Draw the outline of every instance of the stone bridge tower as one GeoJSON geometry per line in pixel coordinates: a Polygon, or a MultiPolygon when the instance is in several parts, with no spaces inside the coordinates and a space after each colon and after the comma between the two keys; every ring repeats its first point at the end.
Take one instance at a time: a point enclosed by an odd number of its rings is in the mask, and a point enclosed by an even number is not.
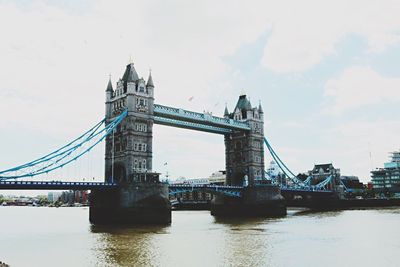
{"type": "Polygon", "coordinates": [[[119,115],[123,110],[128,109],[128,115],[117,128],[114,133],[107,136],[106,141],[105,166],[105,178],[108,182],[112,181],[121,183],[153,181],[158,180],[158,174],[152,172],[152,150],[154,98],[154,87],[151,72],[146,84],[144,79],[139,77],[134,67],[133,63],[127,65],[124,75],[117,83],[115,91],[112,86],[111,80],[109,81],[106,92],[106,120],[109,121],[119,115]]]}
{"type": "Polygon", "coordinates": [[[224,117],[249,123],[251,130],[246,132],[244,131],[235,131],[231,134],[225,135],[226,159],[226,168],[227,174],[226,181],[227,185],[242,185],[247,183],[251,186],[255,184],[255,180],[265,178],[264,168],[264,148],[263,144],[264,140],[264,123],[263,112],[261,104],[257,107],[253,107],[245,95],[241,95],[232,113],[229,113],[226,107],[224,117]]]}
{"type": "Polygon", "coordinates": [[[106,123],[109,123],[123,111],[128,109],[128,114],[115,130],[106,137],[105,162],[105,181],[118,183],[118,187],[110,190],[92,190],[89,215],[91,223],[98,224],[133,224],[137,223],[166,224],[171,223],[171,206],[168,193],[168,185],[159,182],[159,174],[152,171],[152,146],[154,115],[154,86],[151,73],[146,83],[143,78],[139,78],[132,62],[126,66],[123,77],[118,81],[114,90],[110,79],[106,91],[106,123]]]}
{"type": "Polygon", "coordinates": [[[281,216],[286,214],[286,208],[285,201],[280,193],[280,189],[277,185],[263,186],[256,186],[256,180],[265,178],[264,168],[264,133],[263,129],[264,123],[263,112],[261,104],[257,107],[253,107],[245,95],[241,95],[232,113],[229,113],[226,107],[224,117],[248,123],[251,129],[246,131],[240,130],[236,130],[229,134],[225,134],[226,158],[226,181],[227,185],[249,185],[242,189],[242,194],[241,198],[234,198],[227,196],[219,195],[215,195],[211,202],[211,214],[215,216],[281,216]]]}

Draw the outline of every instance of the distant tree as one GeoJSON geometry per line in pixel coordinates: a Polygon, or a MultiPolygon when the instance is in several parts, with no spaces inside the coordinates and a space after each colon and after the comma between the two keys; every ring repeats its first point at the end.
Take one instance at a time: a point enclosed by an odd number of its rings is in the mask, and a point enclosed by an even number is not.
{"type": "Polygon", "coordinates": [[[43,206],[46,205],[50,204],[49,203],[49,202],[46,196],[37,196],[38,200],[38,203],[43,206]]]}

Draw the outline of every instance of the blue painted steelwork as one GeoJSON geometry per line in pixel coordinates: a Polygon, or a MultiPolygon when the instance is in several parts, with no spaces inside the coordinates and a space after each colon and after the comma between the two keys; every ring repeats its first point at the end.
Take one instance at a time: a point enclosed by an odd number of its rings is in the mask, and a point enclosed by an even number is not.
{"type": "MultiPolygon", "coordinates": [[[[31,177],[44,173],[48,173],[64,166],[74,161],[88,152],[116,128],[127,115],[127,111],[124,111],[112,121],[108,125],[104,119],[97,124],[84,134],[62,147],[40,158],[25,164],[6,170],[0,172],[0,189],[8,188],[31,189],[55,189],[59,188],[63,189],[76,188],[79,186],[87,188],[113,188],[117,186],[116,184],[101,183],[63,182],[9,182],[4,180],[31,177]],[[95,139],[94,143],[76,155],[73,155],[87,143],[95,139]],[[100,127],[105,124],[104,129],[100,127]],[[9,173],[19,173],[11,175],[9,173]]],[[[198,113],[181,109],[154,104],[154,122],[160,124],[177,127],[196,130],[225,135],[231,133],[235,130],[246,131],[250,130],[250,126],[244,122],[214,116],[204,113],[198,113]]],[[[332,193],[326,187],[333,179],[331,176],[315,186],[311,186],[311,181],[312,177],[308,177],[305,181],[301,181],[287,166],[280,158],[269,143],[265,137],[264,141],[271,155],[282,171],[293,183],[292,187],[280,185],[282,192],[296,192],[305,193],[321,192],[332,193]]],[[[231,186],[205,185],[170,185],[170,195],[187,192],[200,191],[209,192],[215,194],[222,194],[234,197],[241,197],[242,193],[243,187],[231,186]]]]}
{"type": "Polygon", "coordinates": [[[340,178],[340,182],[342,186],[343,186],[345,191],[352,192],[353,190],[346,187],[346,186],[340,178]]]}
{"type": "Polygon", "coordinates": [[[218,134],[228,134],[232,132],[232,130],[213,126],[202,124],[185,121],[168,118],[156,116],[154,118],[154,122],[157,124],[176,127],[201,131],[218,134]]]}
{"type": "Polygon", "coordinates": [[[326,186],[333,181],[333,176],[328,176],[327,178],[316,185],[315,184],[315,188],[319,189],[320,190],[325,189],[327,190],[326,186]]]}
{"type": "MultiPolygon", "coordinates": [[[[313,186],[311,184],[312,176],[310,176],[304,181],[301,180],[297,178],[297,177],[287,166],[280,158],[276,153],[265,137],[264,140],[266,147],[267,145],[268,150],[275,161],[286,177],[291,180],[294,184],[292,188],[293,190],[302,191],[312,192],[317,191],[327,191],[331,192],[331,190],[327,189],[326,187],[331,181],[332,183],[333,177],[331,176],[327,177],[327,178],[318,184],[313,186]]],[[[289,188],[283,185],[280,185],[282,191],[289,188]]],[[[273,181],[277,184],[278,184],[277,181],[273,181]]]]}
{"type": "Polygon", "coordinates": [[[115,183],[91,182],[72,182],[50,181],[0,181],[0,189],[5,190],[79,190],[102,189],[114,189],[119,186],[115,183]]]}
{"type": "Polygon", "coordinates": [[[271,155],[282,171],[285,175],[287,177],[295,184],[300,187],[305,188],[309,187],[308,185],[299,179],[297,177],[286,165],[280,158],[276,153],[265,137],[264,139],[265,145],[266,145],[271,155]]]}
{"type": "MultiPolygon", "coordinates": [[[[231,119],[224,118],[213,116],[209,114],[205,113],[199,113],[177,108],[165,106],[164,105],[154,104],[154,115],[158,117],[164,118],[168,118],[173,119],[177,121],[185,121],[199,124],[203,125],[207,125],[216,127],[231,130],[238,130],[247,131],[251,130],[249,125],[247,123],[231,119]]],[[[206,129],[208,128],[198,128],[198,130],[206,129]]]]}
{"type": "Polygon", "coordinates": [[[82,139],[89,134],[97,130],[105,121],[105,119],[101,121],[89,130],[77,138],[66,145],[40,158],[35,160],[13,168],[2,171],[0,171],[0,175],[1,174],[9,172],[16,171],[23,168],[30,167],[34,166],[53,158],[55,154],[63,154],[67,153],[71,151],[71,146],[75,143],[82,139]]]}
{"type": "Polygon", "coordinates": [[[214,194],[221,194],[233,197],[241,197],[242,193],[243,187],[237,186],[231,186],[209,185],[169,185],[169,191],[170,189],[169,195],[175,195],[181,193],[191,192],[198,191],[206,192],[214,194]]]}
{"type": "MultiPolygon", "coordinates": [[[[119,185],[115,183],[91,182],[73,182],[51,181],[0,181],[0,190],[90,190],[94,189],[101,190],[108,190],[117,189],[119,185]]],[[[237,198],[241,198],[243,187],[235,186],[202,185],[169,185],[169,195],[175,195],[181,193],[200,191],[215,194],[221,194],[237,198]]],[[[313,195],[328,195],[333,193],[333,191],[313,189],[301,189],[284,187],[280,190],[284,193],[291,193],[313,195]]]]}
{"type": "Polygon", "coordinates": [[[101,126],[105,123],[105,119],[101,121],[84,134],[61,148],[40,158],[25,164],[0,172],[0,181],[3,180],[15,179],[27,177],[31,177],[46,173],[49,173],[62,167],[76,160],[91,150],[95,146],[101,142],[106,136],[112,132],[127,115],[127,111],[124,111],[117,117],[102,129],[101,126]],[[93,144],[88,142],[93,141],[93,144]]]}
{"type": "Polygon", "coordinates": [[[311,182],[313,177],[311,176],[310,176],[303,182],[309,186],[311,186],[311,182]]]}

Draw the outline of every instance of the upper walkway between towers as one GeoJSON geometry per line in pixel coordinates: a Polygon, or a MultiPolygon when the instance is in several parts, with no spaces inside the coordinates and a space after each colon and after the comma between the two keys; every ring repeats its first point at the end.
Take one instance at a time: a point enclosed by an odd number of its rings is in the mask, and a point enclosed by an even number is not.
{"type": "Polygon", "coordinates": [[[173,107],[158,104],[154,104],[154,119],[157,124],[161,124],[165,125],[198,130],[220,134],[228,134],[235,130],[246,131],[250,131],[251,129],[248,123],[236,120],[229,118],[224,118],[218,117],[206,112],[202,113],[195,112],[173,107]]]}

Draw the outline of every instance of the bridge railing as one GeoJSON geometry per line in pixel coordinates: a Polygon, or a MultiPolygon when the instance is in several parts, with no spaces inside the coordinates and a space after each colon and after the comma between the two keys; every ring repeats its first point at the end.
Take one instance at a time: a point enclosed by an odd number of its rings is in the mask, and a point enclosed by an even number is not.
{"type": "Polygon", "coordinates": [[[9,190],[58,190],[80,190],[101,189],[105,189],[105,190],[117,188],[118,184],[114,183],[94,182],[74,182],[52,181],[0,181],[0,189],[9,190]]]}
{"type": "Polygon", "coordinates": [[[241,197],[243,187],[239,186],[235,186],[213,185],[206,184],[194,185],[180,184],[177,184],[173,185],[169,185],[170,195],[175,195],[177,194],[198,191],[204,191],[210,193],[217,194],[221,194],[233,197],[241,197]]]}

